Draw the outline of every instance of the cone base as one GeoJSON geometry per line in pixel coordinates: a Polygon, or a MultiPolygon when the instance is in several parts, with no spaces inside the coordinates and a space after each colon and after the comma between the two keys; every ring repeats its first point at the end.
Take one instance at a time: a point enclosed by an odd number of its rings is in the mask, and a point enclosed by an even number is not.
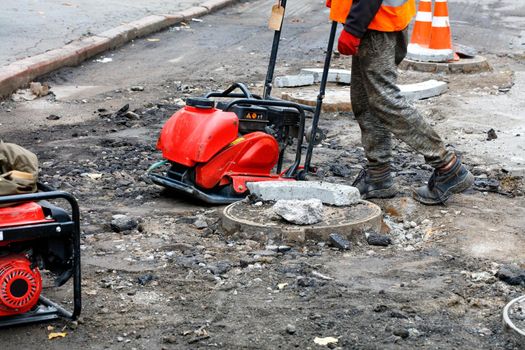
{"type": "Polygon", "coordinates": [[[454,59],[454,53],[452,49],[442,49],[444,50],[429,49],[428,47],[424,47],[418,44],[409,44],[407,50],[407,58],[412,60],[424,62],[448,62],[454,59]]]}
{"type": "Polygon", "coordinates": [[[441,63],[437,62],[425,62],[413,60],[406,58],[399,66],[400,69],[431,73],[470,74],[491,71],[492,69],[486,58],[480,56],[476,56],[472,58],[464,58],[459,61],[453,61],[441,63]]]}

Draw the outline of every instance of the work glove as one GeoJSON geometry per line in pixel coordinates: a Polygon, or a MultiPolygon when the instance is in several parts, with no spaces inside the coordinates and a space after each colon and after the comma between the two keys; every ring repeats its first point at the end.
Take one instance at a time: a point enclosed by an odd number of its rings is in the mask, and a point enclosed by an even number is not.
{"type": "Polygon", "coordinates": [[[352,56],[357,54],[361,39],[348,32],[345,30],[343,30],[339,38],[338,43],[338,51],[343,55],[350,55],[352,56]]]}
{"type": "Polygon", "coordinates": [[[326,7],[331,8],[331,0],[326,0],[326,7]]]}

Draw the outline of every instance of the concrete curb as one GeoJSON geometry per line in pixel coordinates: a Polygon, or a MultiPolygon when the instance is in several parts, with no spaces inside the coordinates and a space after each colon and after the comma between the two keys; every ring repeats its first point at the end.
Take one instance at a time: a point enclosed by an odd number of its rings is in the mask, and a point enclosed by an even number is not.
{"type": "Polygon", "coordinates": [[[209,14],[237,2],[237,0],[208,0],[197,6],[173,14],[157,15],[151,15],[111,29],[95,35],[76,40],[60,48],[52,50],[14,62],[6,66],[0,67],[0,99],[8,96],[17,89],[26,86],[35,79],[41,76],[63,67],[77,65],[89,58],[111,49],[117,48],[136,38],[143,37],[162,30],[179,23],[209,14]]]}

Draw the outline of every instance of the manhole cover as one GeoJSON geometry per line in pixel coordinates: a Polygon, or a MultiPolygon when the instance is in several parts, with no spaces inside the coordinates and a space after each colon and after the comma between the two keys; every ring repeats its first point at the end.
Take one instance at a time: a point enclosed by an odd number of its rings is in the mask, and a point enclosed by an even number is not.
{"type": "Polygon", "coordinates": [[[516,337],[521,337],[521,339],[525,339],[525,296],[522,296],[511,301],[504,309],[503,317],[506,324],[509,329],[513,332],[516,337]]]}
{"type": "Polygon", "coordinates": [[[344,207],[324,206],[324,220],[318,224],[305,226],[291,224],[285,221],[275,214],[272,209],[273,203],[264,203],[260,205],[254,205],[244,201],[231,204],[223,210],[222,226],[227,234],[239,234],[243,237],[259,241],[276,240],[280,241],[303,242],[307,240],[327,240],[330,234],[336,232],[350,239],[356,234],[371,230],[378,232],[381,228],[382,216],[381,209],[376,205],[367,201],[361,201],[355,205],[344,207]]]}

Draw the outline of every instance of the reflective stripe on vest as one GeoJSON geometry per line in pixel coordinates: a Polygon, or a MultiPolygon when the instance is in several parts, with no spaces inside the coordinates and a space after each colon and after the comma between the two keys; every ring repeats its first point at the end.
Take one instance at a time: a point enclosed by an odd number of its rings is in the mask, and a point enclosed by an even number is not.
{"type": "Polygon", "coordinates": [[[382,6],[398,7],[403,5],[409,1],[407,0],[383,0],[382,6]]]}
{"type": "MultiPolygon", "coordinates": [[[[406,28],[416,13],[416,7],[415,0],[383,0],[381,7],[374,18],[371,22],[368,28],[374,30],[388,32],[399,31],[406,28]]],[[[330,19],[344,24],[350,11],[352,4],[352,0],[332,0],[330,15],[330,19]]],[[[368,0],[360,0],[364,2],[368,0]]]]}

